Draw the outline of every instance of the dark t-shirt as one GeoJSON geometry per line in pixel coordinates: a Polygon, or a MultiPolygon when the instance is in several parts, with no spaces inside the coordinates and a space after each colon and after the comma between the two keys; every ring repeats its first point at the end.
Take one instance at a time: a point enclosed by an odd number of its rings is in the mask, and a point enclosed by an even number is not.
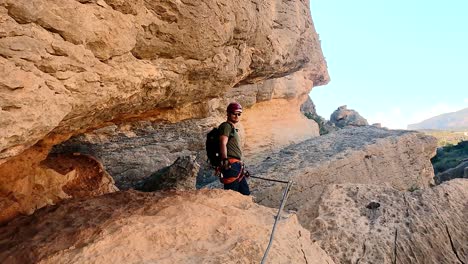
{"type": "Polygon", "coordinates": [[[219,131],[220,135],[223,135],[228,137],[227,150],[227,154],[228,158],[233,158],[242,159],[242,154],[240,137],[236,129],[233,129],[233,126],[227,122],[223,122],[219,127],[219,131]]]}

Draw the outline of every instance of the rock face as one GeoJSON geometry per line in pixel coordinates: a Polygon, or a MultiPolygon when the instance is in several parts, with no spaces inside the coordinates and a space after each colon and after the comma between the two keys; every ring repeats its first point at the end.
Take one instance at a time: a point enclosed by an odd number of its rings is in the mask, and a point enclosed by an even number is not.
{"type": "Polygon", "coordinates": [[[306,101],[302,104],[300,109],[302,113],[307,114],[313,115],[317,115],[315,105],[310,97],[307,97],[306,101]]]}
{"type": "MultiPolygon", "coordinates": [[[[250,108],[255,103],[263,102],[252,111],[250,121],[256,124],[255,115],[269,113],[267,100],[279,100],[280,106],[270,113],[275,116],[284,112],[299,134],[290,138],[280,136],[280,124],[268,128],[271,132],[266,145],[259,139],[246,143],[246,150],[262,147],[266,149],[272,148],[276,143],[285,144],[316,135],[314,122],[305,122],[298,113],[284,111],[286,105],[299,109],[300,96],[309,92],[312,86],[326,84],[329,79],[317,35],[314,30],[307,1],[228,1],[222,2],[210,0],[196,3],[158,1],[76,0],[1,0],[0,5],[0,135],[0,200],[0,210],[6,210],[3,204],[10,204],[25,193],[16,189],[32,190],[37,181],[47,182],[40,172],[41,161],[45,160],[52,146],[64,141],[74,135],[109,126],[144,120],[157,123],[173,123],[185,120],[202,119],[202,126],[216,124],[229,99],[238,98],[250,108]],[[235,92],[252,89],[255,100],[242,101],[249,98],[235,92]],[[291,93],[290,86],[302,82],[296,92],[291,93]],[[276,77],[279,89],[270,87],[276,77]]],[[[166,151],[160,157],[166,164],[158,163],[152,168],[142,168],[151,173],[172,163],[179,154],[166,151]]],[[[30,203],[13,210],[21,212],[44,205],[29,198],[30,203]]],[[[144,163],[155,164],[147,159],[144,163]]],[[[48,193],[38,195],[48,197],[48,193]]]]}
{"type": "MultiPolygon", "coordinates": [[[[134,191],[122,192],[85,200],[66,201],[59,205],[42,209],[36,212],[34,216],[21,217],[0,228],[0,263],[116,263],[124,261],[131,263],[259,263],[268,244],[276,210],[260,206],[252,202],[251,198],[229,191],[211,191],[156,193],[142,193],[134,191]]],[[[273,244],[267,259],[267,263],[335,263],[316,244],[310,241],[310,233],[299,225],[295,215],[285,214],[276,233],[273,244]]]]}
{"type": "Polygon", "coordinates": [[[346,126],[367,126],[368,124],[367,120],[360,116],[358,112],[349,108],[348,110],[346,104],[345,106],[341,106],[336,110],[334,111],[330,117],[330,122],[334,124],[338,127],[342,128],[346,126]]]}
{"type": "Polygon", "coordinates": [[[308,118],[313,120],[317,123],[319,127],[319,131],[320,135],[324,135],[335,131],[339,129],[334,124],[320,116],[316,113],[315,106],[313,102],[309,96],[306,101],[301,105],[301,112],[308,118]]]}
{"type": "Polygon", "coordinates": [[[148,176],[152,173],[164,167],[168,166],[180,156],[189,155],[195,155],[197,163],[201,165],[198,181],[201,185],[214,179],[207,176],[212,174],[212,169],[207,166],[205,148],[206,134],[225,120],[225,108],[230,101],[239,101],[245,108],[239,125],[245,157],[249,162],[260,159],[265,156],[265,152],[275,151],[286,145],[320,135],[317,125],[314,121],[305,118],[299,111],[300,102],[310,90],[312,83],[306,78],[306,70],[295,73],[290,76],[266,81],[261,84],[244,85],[232,88],[220,102],[219,111],[213,111],[209,118],[186,120],[174,123],[151,121],[143,121],[105,127],[95,131],[79,135],[55,147],[53,151],[59,153],[77,152],[89,154],[100,159],[110,174],[116,181],[118,188],[127,189],[134,187],[132,183],[148,176]],[[284,127],[288,127],[288,133],[284,133],[284,127]]]}
{"type": "Polygon", "coordinates": [[[143,180],[141,184],[141,188],[138,188],[139,190],[149,192],[163,190],[195,190],[196,184],[196,179],[200,166],[196,162],[194,156],[186,156],[178,158],[171,166],[162,169],[154,173],[148,178],[143,180]]]}
{"type": "Polygon", "coordinates": [[[454,168],[451,168],[435,175],[435,183],[438,184],[442,183],[442,182],[457,178],[467,178],[468,180],[468,160],[466,160],[454,168]]]}
{"type": "Polygon", "coordinates": [[[97,127],[102,127],[107,122],[118,122],[151,116],[159,120],[175,121],[207,116],[209,100],[221,95],[231,87],[245,83],[254,83],[270,78],[281,77],[301,69],[308,63],[313,65],[312,81],[316,85],[326,83],[328,79],[317,36],[313,29],[308,3],[303,1],[288,2],[259,0],[255,1],[228,1],[220,3],[211,0],[194,4],[182,2],[169,3],[134,0],[122,5],[122,1],[27,0],[4,0],[0,3],[1,27],[0,55],[1,85],[2,132],[0,144],[1,158],[3,162],[10,157],[17,155],[51,133],[60,134],[71,134],[97,127]]]}
{"type": "Polygon", "coordinates": [[[311,231],[313,240],[318,242],[325,251],[338,263],[468,263],[468,229],[466,225],[466,220],[468,216],[468,179],[457,179],[432,188],[410,192],[404,192],[388,187],[372,185],[347,184],[339,185],[330,185],[325,191],[316,207],[318,218],[304,225],[311,231]]]}
{"type": "MultiPolygon", "coordinates": [[[[295,184],[289,197],[287,207],[296,210],[308,210],[308,206],[316,203],[326,185],[341,183],[358,183],[391,186],[399,190],[405,190],[417,188],[426,188],[432,183],[434,175],[430,159],[435,154],[436,144],[436,139],[419,133],[400,130],[387,130],[368,126],[368,127],[346,128],[330,134],[312,139],[293,145],[271,155],[263,161],[247,168],[256,176],[286,180],[293,180],[295,184]]],[[[251,179],[251,186],[254,194],[262,204],[275,207],[279,204],[279,194],[284,186],[277,184],[266,184],[265,182],[251,179]]]]}
{"type": "Polygon", "coordinates": [[[91,157],[84,155],[77,155],[70,154],[66,155],[49,155],[47,159],[42,162],[40,166],[34,169],[34,174],[36,177],[25,178],[20,181],[2,185],[2,190],[8,190],[11,192],[5,197],[0,197],[0,224],[14,217],[19,214],[31,214],[38,208],[42,207],[49,204],[53,204],[61,200],[71,198],[91,197],[113,192],[118,190],[114,184],[113,180],[98,161],[91,157]]]}

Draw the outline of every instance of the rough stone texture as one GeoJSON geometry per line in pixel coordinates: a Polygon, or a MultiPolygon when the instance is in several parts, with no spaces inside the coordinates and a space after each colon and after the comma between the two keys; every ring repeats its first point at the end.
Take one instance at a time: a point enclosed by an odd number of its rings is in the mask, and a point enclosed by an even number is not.
{"type": "Polygon", "coordinates": [[[368,124],[367,120],[360,116],[358,112],[349,108],[348,110],[346,104],[345,106],[341,106],[331,114],[330,118],[330,122],[341,128],[348,126],[367,126],[368,124]]]}
{"type": "MultiPolygon", "coordinates": [[[[224,2],[209,0],[194,2],[178,1],[64,0],[0,0],[0,99],[0,198],[11,204],[10,198],[25,194],[17,188],[34,189],[34,182],[27,179],[40,179],[40,162],[46,158],[52,146],[78,134],[111,125],[142,120],[173,123],[183,120],[205,118],[225,107],[226,93],[245,84],[257,84],[269,79],[282,77],[296,72],[312,86],[326,84],[329,79],[317,35],[314,30],[307,1],[296,0],[287,2],[265,0],[224,2]]],[[[31,203],[15,210],[20,211],[39,206],[30,198],[31,203]]],[[[297,104],[292,97],[287,99],[297,104]]]]}
{"type": "Polygon", "coordinates": [[[310,97],[308,96],[305,102],[302,104],[300,109],[302,113],[307,114],[313,115],[317,115],[315,105],[310,97]]]}
{"type": "Polygon", "coordinates": [[[38,208],[69,198],[91,197],[100,195],[118,190],[115,186],[112,178],[106,172],[98,161],[91,157],[84,155],[51,155],[45,160],[38,167],[34,168],[34,177],[25,178],[20,181],[9,183],[9,185],[2,185],[0,191],[3,197],[0,197],[0,224],[10,219],[19,214],[31,214],[38,208]],[[5,191],[9,191],[9,193],[2,193],[5,191]]]}
{"type": "MultiPolygon", "coordinates": [[[[59,205],[47,207],[38,211],[32,216],[18,218],[12,221],[6,226],[0,227],[0,263],[176,263],[259,263],[268,244],[276,210],[253,203],[251,198],[231,191],[219,191],[141,193],[136,191],[120,192],[91,199],[66,201],[59,205]]],[[[310,240],[310,233],[298,224],[297,217],[293,214],[284,214],[278,228],[266,263],[305,263],[312,264],[335,263],[317,245],[310,240]]]]}
{"type": "MultiPolygon", "coordinates": [[[[435,155],[436,145],[436,139],[421,133],[402,130],[386,130],[368,126],[364,127],[346,128],[333,133],[311,139],[285,148],[279,152],[273,153],[263,161],[247,168],[256,176],[285,180],[293,180],[295,184],[289,197],[287,207],[296,210],[308,210],[309,205],[314,205],[326,185],[340,183],[353,183],[374,184],[391,186],[399,190],[405,190],[417,188],[426,188],[433,182],[434,173],[429,159],[435,155]]],[[[279,203],[279,194],[284,186],[277,183],[267,183],[263,181],[252,179],[250,184],[259,202],[266,205],[276,207],[279,203]]]]}
{"type": "Polygon", "coordinates": [[[246,162],[251,163],[265,156],[265,153],[273,151],[295,142],[299,142],[318,135],[318,128],[314,121],[306,119],[299,111],[299,104],[303,97],[310,91],[312,84],[306,75],[307,69],[285,77],[266,81],[260,84],[242,85],[231,89],[215,108],[210,118],[187,120],[175,123],[142,121],[119,125],[110,126],[77,136],[55,147],[53,151],[59,153],[77,152],[89,154],[100,159],[108,172],[115,178],[118,188],[127,189],[134,187],[132,183],[148,176],[152,173],[171,164],[177,157],[187,155],[195,155],[201,167],[198,179],[199,186],[216,179],[211,176],[212,170],[208,165],[205,150],[206,134],[225,120],[225,108],[230,101],[239,101],[245,108],[239,126],[246,162]],[[284,133],[284,127],[288,127],[288,133],[284,133]]]}
{"type": "Polygon", "coordinates": [[[257,104],[253,106],[251,111],[246,111],[242,119],[242,124],[244,128],[244,150],[246,161],[250,163],[256,162],[262,159],[274,151],[278,150],[282,147],[308,139],[319,136],[319,129],[317,123],[312,120],[308,120],[305,116],[300,113],[299,108],[302,101],[298,99],[293,102],[293,107],[289,108],[291,106],[290,101],[284,100],[274,100],[257,104]]]}
{"type": "Polygon", "coordinates": [[[242,116],[240,126],[241,134],[244,134],[244,155],[251,163],[265,156],[262,153],[278,150],[283,147],[293,143],[302,141],[319,135],[319,129],[317,124],[312,120],[308,120],[300,111],[300,107],[307,97],[311,89],[314,85],[312,76],[314,72],[313,65],[308,65],[305,69],[285,77],[269,80],[259,84],[248,85],[234,89],[228,94],[227,98],[235,100],[247,106],[253,105],[245,110],[242,116]],[[255,104],[250,103],[253,98],[255,98],[255,104]],[[251,91],[257,91],[253,97],[251,91]],[[284,129],[288,130],[287,134],[284,129]]]}
{"type": "Polygon", "coordinates": [[[120,1],[30,0],[1,0],[0,5],[0,44],[1,122],[0,158],[2,162],[11,157],[17,155],[50,133],[67,134],[103,126],[107,122],[122,122],[126,120],[151,116],[156,119],[173,121],[207,116],[207,101],[220,95],[233,86],[244,83],[254,83],[265,79],[284,76],[301,69],[309,62],[315,71],[310,75],[315,85],[326,83],[328,78],[317,35],[314,31],[307,2],[296,0],[291,2],[259,0],[218,2],[213,0],[200,1],[196,3],[134,0],[124,4],[120,1]]]}
{"type": "MultiPolygon", "coordinates": [[[[331,185],[327,187],[316,208],[318,216],[315,220],[303,223],[311,232],[312,239],[318,242],[325,251],[338,263],[423,263],[427,264],[458,263],[468,263],[468,230],[466,221],[468,217],[468,179],[456,179],[432,188],[410,192],[404,192],[388,187],[372,185],[345,184],[341,185],[331,185]]],[[[302,219],[308,216],[298,216],[302,219]]]]}
{"type": "Polygon", "coordinates": [[[54,147],[53,152],[60,153],[78,152],[88,154],[96,157],[101,161],[108,172],[114,179],[118,187],[123,190],[136,187],[136,183],[148,177],[153,173],[172,164],[179,156],[195,155],[197,163],[201,165],[200,179],[203,183],[203,174],[210,174],[210,170],[207,165],[204,151],[205,131],[209,131],[216,123],[205,118],[205,120],[188,120],[175,123],[142,121],[121,125],[111,126],[77,136],[64,143],[54,147]]]}
{"type": "Polygon", "coordinates": [[[196,179],[200,166],[196,162],[194,156],[185,156],[179,158],[170,166],[164,168],[154,173],[149,177],[141,182],[141,188],[138,188],[138,190],[149,192],[163,190],[195,190],[196,186],[196,179]]]}
{"type": "Polygon", "coordinates": [[[435,175],[434,179],[436,184],[441,184],[442,182],[457,178],[467,178],[468,180],[468,160],[466,160],[458,165],[454,168],[451,168],[444,171],[435,175]]]}

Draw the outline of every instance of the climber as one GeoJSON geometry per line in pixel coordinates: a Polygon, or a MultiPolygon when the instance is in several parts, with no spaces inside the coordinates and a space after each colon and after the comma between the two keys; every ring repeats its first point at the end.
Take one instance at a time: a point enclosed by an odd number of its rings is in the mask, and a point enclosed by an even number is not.
{"type": "Polygon", "coordinates": [[[222,123],[218,128],[219,132],[220,152],[221,162],[220,171],[222,175],[222,181],[224,185],[224,189],[237,191],[244,195],[250,195],[249,187],[246,178],[249,174],[244,168],[244,164],[242,161],[242,157],[241,142],[236,125],[239,121],[242,111],[242,106],[236,102],[228,104],[227,111],[227,121],[222,123]]]}

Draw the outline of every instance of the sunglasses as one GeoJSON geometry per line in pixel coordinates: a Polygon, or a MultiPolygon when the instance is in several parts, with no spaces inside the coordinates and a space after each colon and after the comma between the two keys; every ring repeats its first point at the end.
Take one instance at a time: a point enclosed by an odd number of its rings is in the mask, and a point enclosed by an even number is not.
{"type": "Polygon", "coordinates": [[[231,115],[241,116],[241,113],[231,113],[231,115]]]}

